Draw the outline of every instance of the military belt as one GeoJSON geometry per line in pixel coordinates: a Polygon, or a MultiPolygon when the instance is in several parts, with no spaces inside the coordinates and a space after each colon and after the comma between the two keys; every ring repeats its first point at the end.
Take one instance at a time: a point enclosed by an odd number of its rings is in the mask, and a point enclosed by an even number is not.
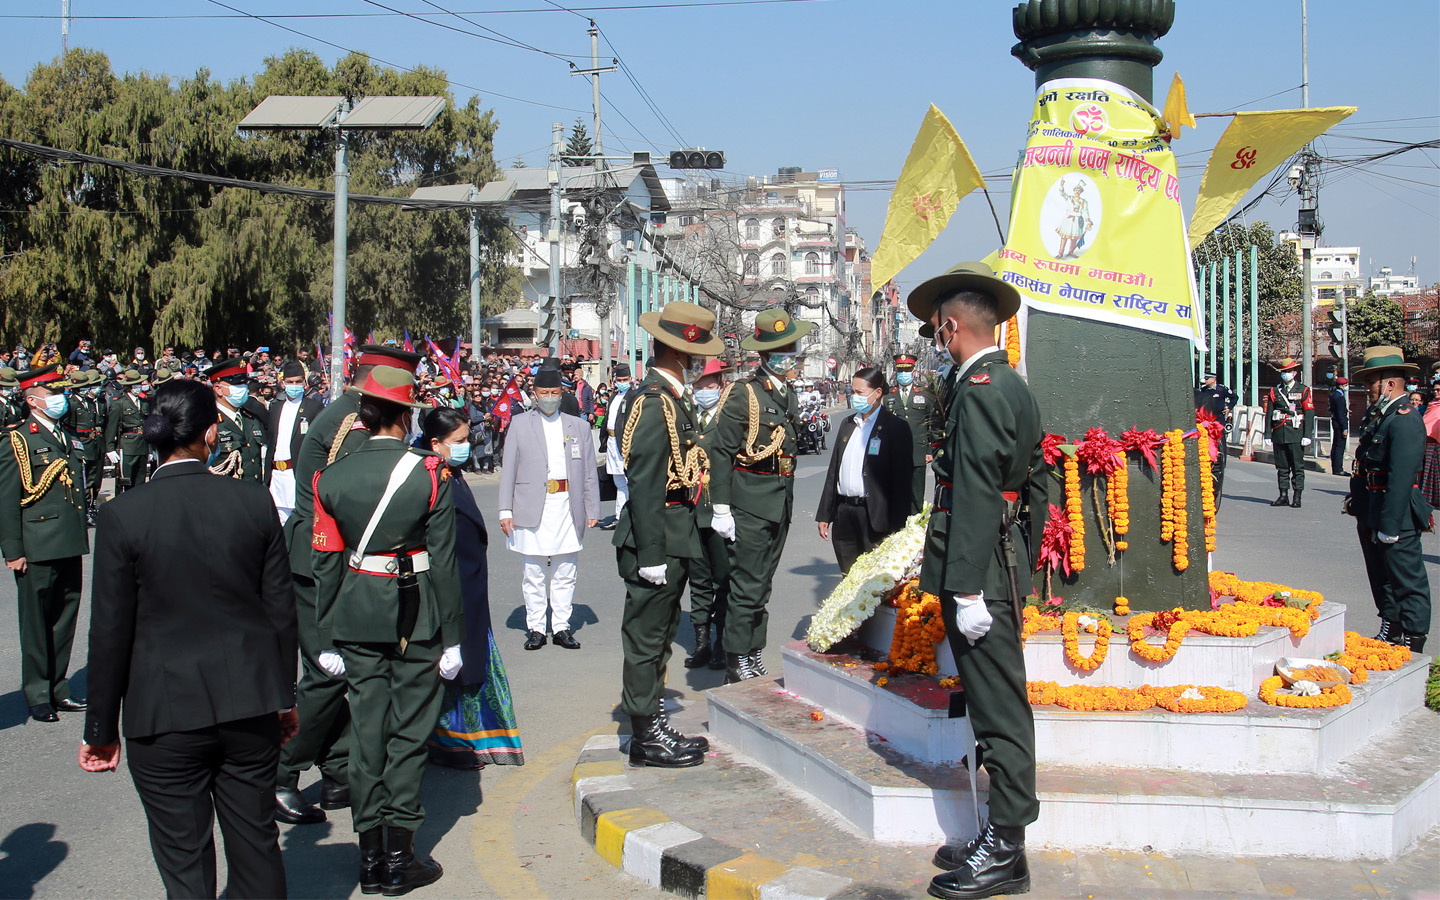
{"type": "Polygon", "coordinates": [[[277,471],[287,471],[293,469],[294,467],[293,463],[288,460],[275,460],[273,463],[273,468],[277,471]]]}
{"type": "Polygon", "coordinates": [[[765,461],[772,465],[753,466],[737,465],[733,467],[736,471],[742,471],[756,474],[788,477],[794,475],[795,465],[794,456],[782,456],[778,454],[765,461]]]}
{"type": "Polygon", "coordinates": [[[122,436],[143,436],[143,430],[136,430],[132,431],[125,431],[121,432],[122,436]]]}
{"type": "MultiPolygon", "coordinates": [[[[934,511],[947,512],[951,511],[951,504],[953,497],[953,483],[937,479],[935,501],[932,505],[934,511]]],[[[1002,497],[1009,504],[1018,504],[1020,500],[1019,491],[1002,491],[1002,497]]]]}
{"type": "Polygon", "coordinates": [[[408,560],[412,571],[416,573],[427,572],[430,567],[430,559],[427,549],[418,549],[399,554],[395,553],[383,554],[369,554],[361,556],[358,563],[352,558],[350,567],[352,570],[385,577],[394,577],[399,574],[402,559],[408,560]]]}
{"type": "Polygon", "coordinates": [[[547,494],[551,494],[564,492],[568,492],[568,479],[551,479],[546,481],[546,490],[547,494]]]}

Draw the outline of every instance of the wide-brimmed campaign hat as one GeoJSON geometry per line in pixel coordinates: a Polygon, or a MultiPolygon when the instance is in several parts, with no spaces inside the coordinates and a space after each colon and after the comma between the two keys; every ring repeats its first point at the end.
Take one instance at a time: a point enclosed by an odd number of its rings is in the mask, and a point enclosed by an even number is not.
{"type": "Polygon", "coordinates": [[[415,374],[421,359],[421,354],[404,350],[392,345],[361,345],[356,350],[355,367],[372,366],[397,368],[415,374]]]}
{"type": "Polygon", "coordinates": [[[9,388],[13,388],[18,387],[19,383],[16,371],[12,368],[7,366],[5,367],[0,367],[0,387],[9,388]]]}
{"type": "Polygon", "coordinates": [[[1302,365],[1301,361],[1295,359],[1290,357],[1287,357],[1275,364],[1276,369],[1282,372],[1298,368],[1302,365]]]}
{"type": "Polygon", "coordinates": [[[117,380],[120,385],[128,387],[135,386],[144,383],[148,380],[144,374],[140,370],[133,368],[127,368],[119,375],[117,380]]]}
{"type": "Polygon", "coordinates": [[[675,301],[667,304],[663,309],[641,314],[638,319],[640,325],[658,341],[674,349],[700,356],[715,356],[725,352],[724,342],[713,333],[716,319],[713,313],[696,304],[683,301],[675,301]]]}
{"type": "Polygon", "coordinates": [[[773,351],[796,343],[815,327],[815,323],[795,320],[783,309],[763,310],[756,316],[753,333],[741,341],[740,346],[744,350],[763,351],[773,351]]]}
{"type": "Polygon", "coordinates": [[[1012,285],[995,276],[993,270],[983,262],[971,261],[959,263],[943,274],[921,283],[908,295],[907,304],[912,315],[924,322],[931,321],[940,298],[956,291],[974,291],[987,294],[995,298],[997,305],[997,320],[1003,322],[1014,316],[1021,306],[1021,295],[1012,285]]]}
{"type": "Polygon", "coordinates": [[[429,409],[429,404],[415,401],[414,396],[415,379],[413,375],[403,369],[386,365],[376,367],[367,373],[361,383],[354,385],[349,389],[359,394],[383,401],[407,407],[429,409]]]}
{"type": "Polygon", "coordinates": [[[1381,345],[1365,348],[1363,356],[1363,366],[1351,372],[1356,378],[1386,370],[1394,370],[1397,374],[1414,375],[1418,374],[1419,368],[1417,364],[1405,362],[1402,349],[1398,347],[1381,345]]]}

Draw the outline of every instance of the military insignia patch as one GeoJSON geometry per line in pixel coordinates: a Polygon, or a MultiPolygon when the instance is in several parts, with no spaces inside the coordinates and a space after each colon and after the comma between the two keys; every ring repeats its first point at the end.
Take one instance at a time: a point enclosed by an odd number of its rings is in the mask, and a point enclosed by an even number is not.
{"type": "Polygon", "coordinates": [[[989,384],[991,381],[990,375],[981,373],[983,374],[976,374],[969,377],[969,384],[989,384]]]}

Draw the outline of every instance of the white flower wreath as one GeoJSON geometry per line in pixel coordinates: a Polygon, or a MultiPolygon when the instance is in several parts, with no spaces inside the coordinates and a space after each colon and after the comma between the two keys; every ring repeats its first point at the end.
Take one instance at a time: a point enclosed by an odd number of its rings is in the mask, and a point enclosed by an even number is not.
{"type": "Polygon", "coordinates": [[[920,512],[910,517],[903,528],[885,539],[873,550],[861,556],[812,618],[806,636],[807,645],[815,652],[823,652],[854,631],[875,612],[885,597],[899,584],[918,572],[922,558],[931,507],[927,504],[920,512]]]}

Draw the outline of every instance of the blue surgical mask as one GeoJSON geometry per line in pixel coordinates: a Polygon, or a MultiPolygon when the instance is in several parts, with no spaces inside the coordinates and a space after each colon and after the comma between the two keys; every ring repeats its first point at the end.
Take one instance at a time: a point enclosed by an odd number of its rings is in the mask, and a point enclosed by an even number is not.
{"type": "Polygon", "coordinates": [[[868,398],[858,394],[851,394],[851,405],[854,410],[862,415],[867,413],[871,410],[873,405],[868,398]]]}
{"type": "Polygon", "coordinates": [[[711,387],[713,388],[700,389],[694,390],[694,399],[698,406],[704,410],[708,410],[714,407],[718,402],[721,392],[719,387],[711,387]]]}
{"type": "Polygon", "coordinates": [[[305,385],[285,384],[285,393],[288,399],[292,401],[298,401],[303,397],[305,390],[305,385]]]}
{"type": "Polygon", "coordinates": [[[467,441],[463,441],[457,444],[447,444],[448,450],[447,458],[450,464],[457,466],[463,465],[470,457],[471,453],[471,446],[467,441]]]}
{"type": "Polygon", "coordinates": [[[897,381],[900,386],[910,386],[913,381],[913,374],[907,371],[897,373],[897,381]]]}
{"type": "Polygon", "coordinates": [[[49,395],[45,399],[45,404],[46,414],[53,419],[58,419],[64,416],[68,409],[69,405],[68,397],[63,393],[49,395]]]}
{"type": "Polygon", "coordinates": [[[235,385],[230,387],[228,396],[228,400],[231,406],[238,409],[246,403],[249,397],[249,390],[247,385],[235,385]]]}
{"type": "Polygon", "coordinates": [[[1294,372],[1287,372],[1282,372],[1281,377],[1284,382],[1288,384],[1294,381],[1296,376],[1294,372]]]}
{"type": "Polygon", "coordinates": [[[625,381],[623,382],[616,382],[615,387],[615,391],[617,394],[626,392],[630,387],[630,381],[625,381]]]}

